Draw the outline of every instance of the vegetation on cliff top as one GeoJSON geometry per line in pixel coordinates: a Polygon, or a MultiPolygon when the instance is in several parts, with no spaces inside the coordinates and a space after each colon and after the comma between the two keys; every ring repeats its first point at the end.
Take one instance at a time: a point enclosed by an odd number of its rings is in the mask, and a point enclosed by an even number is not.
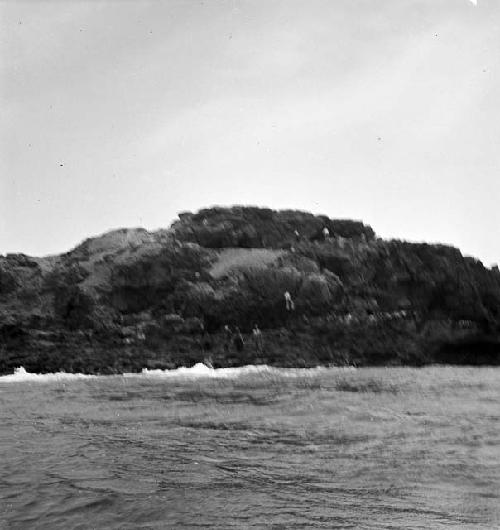
{"type": "Polygon", "coordinates": [[[433,362],[499,363],[500,301],[500,273],[448,246],[376,239],[372,228],[357,221],[337,220],[304,212],[288,210],[280,211],[253,207],[207,208],[196,213],[182,213],[168,230],[121,229],[87,240],[66,254],[44,258],[34,258],[19,254],[0,257],[0,372],[7,372],[22,364],[33,371],[70,370],[92,372],[108,372],[155,367],[172,367],[209,358],[216,365],[231,365],[255,362],[305,366],[320,364],[418,364],[433,362]],[[240,327],[246,345],[237,349],[223,331],[224,326],[240,327]],[[255,323],[264,330],[264,348],[254,347],[250,332],[255,323]],[[291,294],[295,310],[286,310],[284,292],[291,294]]]}

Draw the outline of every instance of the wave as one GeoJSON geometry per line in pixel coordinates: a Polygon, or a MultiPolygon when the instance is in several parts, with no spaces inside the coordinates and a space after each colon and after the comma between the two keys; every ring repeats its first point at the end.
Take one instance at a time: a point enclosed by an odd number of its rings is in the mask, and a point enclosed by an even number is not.
{"type": "Polygon", "coordinates": [[[140,374],[123,374],[127,377],[148,376],[161,378],[166,377],[187,377],[198,378],[202,377],[225,378],[234,378],[246,375],[272,375],[294,377],[309,374],[311,375],[320,373],[327,370],[355,370],[355,367],[337,368],[318,367],[312,368],[284,368],[274,367],[267,365],[248,365],[241,367],[219,368],[212,368],[202,363],[198,363],[191,367],[181,367],[176,369],[168,370],[154,369],[152,370],[144,368],[140,374]]]}
{"type": "Polygon", "coordinates": [[[314,375],[327,370],[350,371],[355,369],[354,367],[336,368],[319,367],[313,368],[279,368],[266,365],[249,365],[241,367],[221,368],[212,368],[200,362],[191,367],[181,367],[169,370],[153,369],[144,368],[140,373],[126,373],[119,375],[89,375],[78,373],[57,372],[40,374],[27,372],[23,367],[16,368],[13,374],[0,376],[0,383],[7,382],[43,382],[62,381],[95,378],[123,377],[128,378],[186,378],[190,379],[197,378],[235,378],[247,375],[264,375],[286,377],[296,377],[306,375],[314,375]]]}
{"type": "Polygon", "coordinates": [[[29,381],[46,382],[94,378],[98,376],[89,375],[78,373],[71,373],[61,372],[40,374],[27,372],[22,366],[15,369],[13,374],[2,376],[0,376],[0,382],[25,382],[29,381]]]}
{"type": "Polygon", "coordinates": [[[144,368],[140,374],[124,374],[125,377],[149,376],[156,377],[176,377],[180,376],[197,378],[202,377],[223,377],[230,378],[242,375],[261,373],[278,372],[286,369],[275,368],[265,365],[248,365],[243,367],[223,368],[213,368],[202,363],[197,363],[191,367],[180,367],[176,369],[169,370],[153,369],[152,370],[144,368]]]}

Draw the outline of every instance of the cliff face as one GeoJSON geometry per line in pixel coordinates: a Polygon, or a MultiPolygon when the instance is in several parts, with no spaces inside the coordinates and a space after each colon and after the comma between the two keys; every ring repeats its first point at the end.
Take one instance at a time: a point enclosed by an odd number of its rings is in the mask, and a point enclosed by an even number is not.
{"type": "Polygon", "coordinates": [[[435,362],[500,363],[498,336],[500,328],[500,274],[451,247],[375,239],[374,230],[360,222],[334,219],[291,210],[279,211],[249,207],[207,209],[181,215],[170,229],[151,233],[142,229],[118,230],[88,240],[66,254],[45,258],[11,255],[0,258],[0,371],[9,371],[21,364],[32,370],[120,371],[148,366],[169,367],[210,358],[214,363],[223,365],[264,362],[286,365],[314,365],[320,363],[390,364],[435,362]],[[241,351],[223,333],[224,325],[238,326],[247,340],[241,351]],[[265,349],[254,347],[249,334],[254,323],[264,330],[265,349]],[[289,292],[292,303],[287,306],[284,295],[289,292]]]}

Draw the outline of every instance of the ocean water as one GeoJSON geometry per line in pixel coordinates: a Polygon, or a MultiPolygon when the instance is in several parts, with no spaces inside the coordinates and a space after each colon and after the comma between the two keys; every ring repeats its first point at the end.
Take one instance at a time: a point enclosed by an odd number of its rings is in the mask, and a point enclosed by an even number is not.
{"type": "Polygon", "coordinates": [[[334,528],[485,529],[500,528],[500,369],[451,367],[356,369],[323,368],[294,370],[259,367],[212,370],[201,365],[169,372],[155,371],[119,376],[87,376],[66,374],[32,375],[19,370],[15,375],[0,377],[0,529],[65,529],[264,528],[334,528]]]}

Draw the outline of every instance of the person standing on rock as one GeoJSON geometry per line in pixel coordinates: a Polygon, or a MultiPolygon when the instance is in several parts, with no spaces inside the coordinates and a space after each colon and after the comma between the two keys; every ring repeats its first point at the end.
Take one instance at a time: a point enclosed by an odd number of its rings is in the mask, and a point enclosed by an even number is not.
{"type": "Polygon", "coordinates": [[[252,332],[253,335],[255,348],[257,353],[260,354],[263,352],[263,340],[262,333],[257,324],[254,324],[254,326],[252,332]]]}
{"type": "Polygon", "coordinates": [[[234,339],[233,339],[236,350],[239,352],[243,351],[244,347],[244,342],[243,337],[238,326],[235,329],[234,339]]]}
{"type": "Polygon", "coordinates": [[[329,238],[330,234],[329,229],[325,226],[322,231],[323,236],[325,241],[327,241],[329,238]]]}
{"type": "Polygon", "coordinates": [[[295,308],[295,306],[289,291],[285,291],[284,295],[285,301],[286,310],[289,311],[293,311],[295,308]]]}
{"type": "Polygon", "coordinates": [[[233,337],[233,333],[229,325],[226,324],[224,327],[224,351],[228,351],[230,347],[233,337]]]}

